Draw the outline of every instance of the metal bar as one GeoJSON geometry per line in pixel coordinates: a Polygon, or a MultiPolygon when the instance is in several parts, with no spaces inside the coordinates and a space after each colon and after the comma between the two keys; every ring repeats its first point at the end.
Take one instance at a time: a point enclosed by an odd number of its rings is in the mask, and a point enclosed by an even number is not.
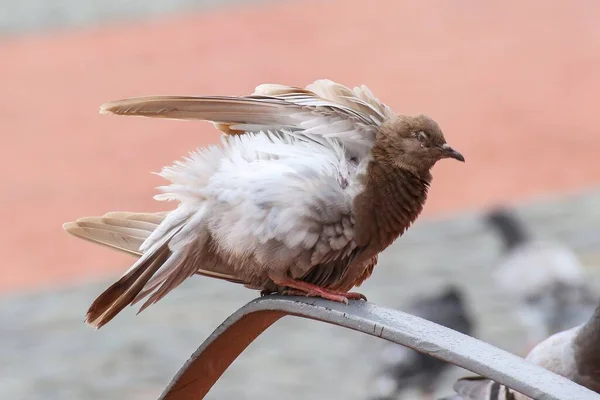
{"type": "Polygon", "coordinates": [[[205,341],[183,366],[160,396],[159,400],[201,400],[227,368],[251,342],[270,326],[282,317],[289,315],[312,319],[348,328],[400,344],[456,365],[494,380],[536,400],[599,400],[599,395],[573,382],[530,363],[519,357],[476,339],[415,316],[362,301],[351,301],[349,306],[314,298],[270,295],[251,301],[228,318],[205,341]]]}

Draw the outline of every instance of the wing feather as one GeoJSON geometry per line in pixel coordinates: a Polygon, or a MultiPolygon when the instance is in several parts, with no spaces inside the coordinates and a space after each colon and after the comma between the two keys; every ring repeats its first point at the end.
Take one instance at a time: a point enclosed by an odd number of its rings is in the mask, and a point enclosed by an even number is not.
{"type": "Polygon", "coordinates": [[[164,217],[163,215],[151,213],[139,213],[113,212],[100,217],[85,217],[72,222],[64,223],[63,228],[69,233],[83,239],[117,249],[136,256],[140,256],[142,252],[140,248],[142,244],[150,235],[164,217]]]}
{"type": "Polygon", "coordinates": [[[354,155],[365,156],[373,143],[377,128],[393,114],[389,108],[378,100],[364,85],[353,90],[329,80],[318,80],[303,89],[295,87],[273,84],[265,84],[257,86],[253,94],[246,96],[150,96],[118,100],[103,104],[100,109],[100,113],[158,118],[200,120],[211,121],[217,129],[228,135],[235,135],[253,132],[271,132],[288,133],[314,140],[321,136],[340,141],[354,155]]]}

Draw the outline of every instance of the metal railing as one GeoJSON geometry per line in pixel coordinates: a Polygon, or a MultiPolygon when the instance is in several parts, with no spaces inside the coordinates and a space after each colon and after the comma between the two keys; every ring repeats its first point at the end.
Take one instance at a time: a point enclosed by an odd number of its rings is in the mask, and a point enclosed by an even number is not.
{"type": "Polygon", "coordinates": [[[161,395],[159,400],[202,400],[223,373],[254,339],[283,316],[296,316],[321,321],[354,330],[400,344],[490,378],[534,399],[543,400],[599,400],[599,395],[569,380],[530,363],[519,357],[476,339],[415,316],[362,301],[351,301],[349,306],[314,298],[270,295],[249,302],[224,321],[204,342],[179,371],[161,395]]]}

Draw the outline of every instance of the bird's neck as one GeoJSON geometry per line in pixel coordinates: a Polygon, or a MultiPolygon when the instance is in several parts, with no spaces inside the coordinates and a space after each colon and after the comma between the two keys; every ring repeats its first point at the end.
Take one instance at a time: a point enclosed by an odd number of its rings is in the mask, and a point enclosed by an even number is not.
{"type": "Polygon", "coordinates": [[[420,174],[399,167],[392,162],[374,159],[368,166],[365,178],[365,188],[356,198],[353,207],[356,221],[355,226],[356,241],[358,246],[369,248],[369,253],[378,253],[387,247],[409,227],[422,211],[432,177],[428,170],[420,174]]]}
{"type": "Polygon", "coordinates": [[[600,343],[600,304],[592,316],[580,329],[574,341],[574,348],[577,367],[579,375],[590,377],[596,382],[600,382],[600,350],[600,346],[597,345],[600,343]]]}

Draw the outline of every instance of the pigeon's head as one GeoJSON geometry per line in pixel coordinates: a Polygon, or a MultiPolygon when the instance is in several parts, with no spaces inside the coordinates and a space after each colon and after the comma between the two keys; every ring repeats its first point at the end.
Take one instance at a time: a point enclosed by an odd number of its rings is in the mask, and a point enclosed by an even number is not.
{"type": "Polygon", "coordinates": [[[453,284],[449,285],[448,285],[442,295],[442,299],[447,302],[452,302],[456,304],[458,304],[462,303],[463,299],[463,294],[458,286],[452,285],[453,284]]]}
{"type": "Polygon", "coordinates": [[[494,227],[499,226],[505,225],[510,223],[516,218],[513,214],[509,209],[502,206],[498,206],[489,210],[486,214],[484,218],[487,223],[494,227]]]}
{"type": "Polygon", "coordinates": [[[503,206],[498,206],[490,210],[484,215],[484,222],[499,234],[504,246],[505,251],[509,251],[531,240],[531,236],[523,223],[515,212],[503,206]]]}
{"type": "Polygon", "coordinates": [[[421,171],[428,170],[438,161],[444,158],[452,158],[462,162],[466,161],[463,156],[446,143],[442,130],[434,120],[424,115],[415,116],[399,116],[387,122],[378,138],[386,148],[387,156],[393,158],[397,165],[413,170],[421,171]]]}

